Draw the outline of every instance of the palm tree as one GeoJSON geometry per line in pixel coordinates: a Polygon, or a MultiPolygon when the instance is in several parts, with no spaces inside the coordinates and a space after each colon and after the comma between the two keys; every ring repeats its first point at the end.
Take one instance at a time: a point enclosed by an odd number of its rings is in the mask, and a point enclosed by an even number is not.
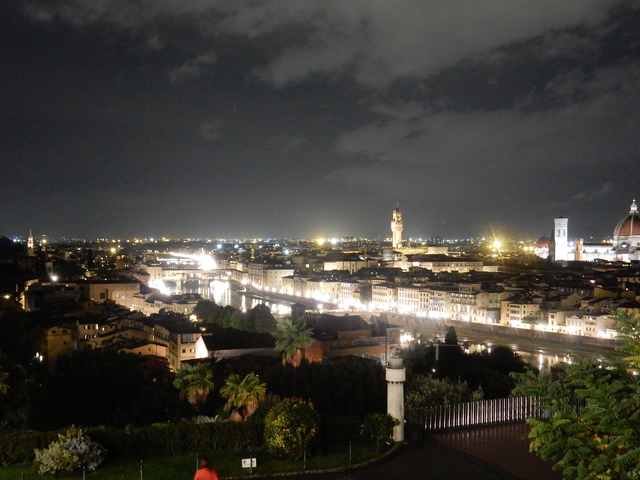
{"type": "Polygon", "coordinates": [[[288,361],[292,360],[297,353],[302,351],[312,343],[312,329],[307,327],[304,322],[290,318],[281,322],[275,334],[276,342],[275,348],[282,354],[283,366],[288,361]]]}
{"type": "Polygon", "coordinates": [[[173,384],[190,403],[195,406],[201,405],[207,397],[209,393],[214,387],[213,374],[208,364],[201,363],[197,365],[186,364],[178,371],[174,380],[173,384]]]}
{"type": "Polygon", "coordinates": [[[260,380],[260,377],[254,373],[249,373],[242,378],[239,374],[234,373],[229,376],[220,391],[221,396],[227,400],[225,407],[226,411],[231,411],[235,409],[239,412],[243,419],[245,419],[252,415],[257,409],[259,404],[266,396],[266,384],[260,380]]]}

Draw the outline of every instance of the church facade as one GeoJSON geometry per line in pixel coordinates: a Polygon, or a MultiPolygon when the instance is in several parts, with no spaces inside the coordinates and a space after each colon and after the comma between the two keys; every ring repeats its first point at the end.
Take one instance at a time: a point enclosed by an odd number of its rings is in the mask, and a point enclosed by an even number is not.
{"type": "Polygon", "coordinates": [[[640,260],[640,215],[635,198],[631,204],[628,214],[618,222],[614,229],[612,241],[604,243],[586,243],[581,239],[571,242],[567,241],[568,220],[564,218],[555,220],[554,238],[551,255],[554,261],[595,261],[599,260],[606,261],[617,261],[628,262],[640,260]]]}

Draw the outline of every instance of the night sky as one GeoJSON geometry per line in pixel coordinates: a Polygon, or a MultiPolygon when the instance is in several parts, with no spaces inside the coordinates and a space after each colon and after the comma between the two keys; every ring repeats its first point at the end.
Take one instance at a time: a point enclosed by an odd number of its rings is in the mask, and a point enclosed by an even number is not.
{"type": "Polygon", "coordinates": [[[0,7],[0,48],[2,53],[0,151],[0,234],[22,234],[29,228],[56,236],[134,235],[251,236],[386,235],[391,209],[400,201],[410,235],[439,236],[480,235],[494,230],[536,237],[550,232],[553,216],[569,216],[570,236],[608,236],[640,189],[640,1],[587,0],[13,0],[0,7]]]}

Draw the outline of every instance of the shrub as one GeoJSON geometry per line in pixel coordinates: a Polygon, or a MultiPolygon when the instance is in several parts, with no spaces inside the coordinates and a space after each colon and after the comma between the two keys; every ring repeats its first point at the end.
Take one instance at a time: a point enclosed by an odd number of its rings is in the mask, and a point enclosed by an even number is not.
{"type": "Polygon", "coordinates": [[[381,450],[382,445],[387,444],[390,440],[393,433],[393,428],[399,424],[398,420],[388,414],[378,413],[374,413],[367,416],[364,422],[362,429],[363,436],[376,444],[377,451],[381,450]]]}
{"type": "Polygon", "coordinates": [[[254,449],[259,446],[259,432],[257,426],[252,422],[244,422],[240,424],[228,421],[208,423],[195,423],[187,422],[156,424],[150,426],[126,429],[103,428],[91,430],[91,435],[108,448],[115,457],[138,458],[153,456],[171,455],[201,451],[228,451],[237,452],[254,449]]]}
{"type": "Polygon", "coordinates": [[[285,399],[273,406],[266,416],[264,436],[266,445],[270,452],[276,455],[301,457],[307,446],[317,433],[318,429],[318,416],[311,403],[303,400],[293,399],[285,399]]]}
{"type": "MultiPolygon", "coordinates": [[[[111,458],[139,459],[148,456],[159,456],[172,455],[197,451],[215,451],[240,452],[259,448],[261,428],[256,422],[251,420],[241,423],[228,422],[200,423],[189,422],[169,423],[160,423],[142,427],[121,428],[109,427],[95,427],[86,430],[90,437],[106,448],[111,458]]],[[[16,432],[0,433],[0,464],[10,464],[30,462],[34,459],[34,450],[45,448],[58,437],[57,432],[16,432]]]]}
{"type": "Polygon", "coordinates": [[[21,432],[5,432],[0,435],[0,465],[31,462],[34,457],[34,450],[46,448],[49,444],[57,438],[56,432],[23,431],[21,432]]]}
{"type": "Polygon", "coordinates": [[[94,441],[81,429],[72,426],[64,432],[58,435],[58,439],[53,441],[46,449],[35,449],[35,465],[38,471],[41,475],[48,474],[55,474],[64,472],[68,473],[80,470],[84,468],[89,471],[94,471],[103,461],[106,452],[103,447],[94,441]]]}

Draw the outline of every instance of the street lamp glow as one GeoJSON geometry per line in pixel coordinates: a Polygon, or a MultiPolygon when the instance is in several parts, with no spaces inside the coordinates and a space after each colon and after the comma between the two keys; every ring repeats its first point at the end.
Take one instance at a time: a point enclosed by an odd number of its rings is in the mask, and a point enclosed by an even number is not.
{"type": "Polygon", "coordinates": [[[494,238],[492,244],[492,246],[493,250],[498,251],[500,251],[502,247],[502,241],[498,238],[494,238]]]}
{"type": "Polygon", "coordinates": [[[59,278],[60,277],[56,274],[51,274],[50,276],[50,280],[55,283],[58,282],[59,278]]]}
{"type": "Polygon", "coordinates": [[[316,243],[320,246],[322,246],[326,243],[326,239],[322,237],[320,237],[316,239],[316,243]]]}

